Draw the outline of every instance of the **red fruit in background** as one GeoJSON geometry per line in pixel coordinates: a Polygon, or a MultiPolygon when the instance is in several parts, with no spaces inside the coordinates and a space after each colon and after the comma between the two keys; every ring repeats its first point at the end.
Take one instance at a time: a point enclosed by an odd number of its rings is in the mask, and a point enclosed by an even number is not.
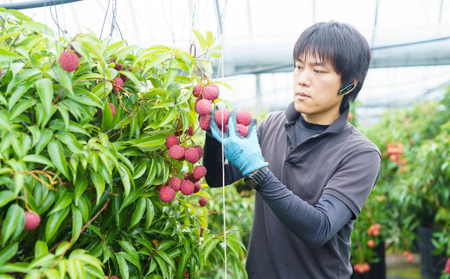
{"type": "Polygon", "coordinates": [[[218,126],[220,130],[224,133],[226,133],[228,130],[228,125],[226,125],[222,128],[221,126],[218,126]]]}
{"type": "Polygon", "coordinates": [[[185,195],[191,195],[193,193],[194,189],[194,185],[191,181],[187,180],[185,180],[181,185],[181,192],[185,195]]]}
{"type": "Polygon", "coordinates": [[[398,157],[396,154],[391,154],[393,155],[390,155],[389,159],[392,161],[397,161],[398,157]]]}
{"type": "Polygon", "coordinates": [[[0,68],[0,78],[2,75],[2,70],[0,68]]]}
{"type": "Polygon", "coordinates": [[[179,145],[179,143],[180,143],[178,138],[177,137],[173,135],[169,135],[166,139],[166,143],[165,144],[168,149],[169,149],[173,146],[175,145],[179,145]]]}
{"type": "Polygon", "coordinates": [[[197,145],[193,147],[196,148],[197,151],[199,156],[199,160],[203,155],[203,149],[200,145],[197,145]]]}
{"type": "Polygon", "coordinates": [[[359,272],[357,273],[362,273],[360,270],[360,266],[363,267],[359,264],[355,264],[353,267],[354,271],[359,272]]]}
{"type": "Polygon", "coordinates": [[[116,109],[113,103],[109,103],[110,108],[112,113],[113,118],[114,117],[116,113],[116,109]]]}
{"type": "Polygon", "coordinates": [[[407,251],[405,251],[404,250],[403,255],[405,258],[409,256],[407,255],[411,254],[407,251]]]}
{"type": "Polygon", "coordinates": [[[450,273],[450,258],[448,258],[446,262],[445,268],[445,272],[448,273],[450,273]]]}
{"type": "Polygon", "coordinates": [[[407,260],[408,262],[412,262],[414,258],[414,255],[413,254],[409,254],[407,257],[407,260]]]}
{"type": "Polygon", "coordinates": [[[184,173],[183,176],[184,176],[184,180],[188,180],[189,178],[189,173],[184,173]]]}
{"type": "Polygon", "coordinates": [[[353,113],[351,112],[349,112],[348,117],[348,119],[349,121],[353,119],[354,117],[353,113]]]}
{"type": "Polygon", "coordinates": [[[415,143],[414,139],[410,139],[409,143],[410,141],[410,145],[414,145],[415,143]]]}
{"type": "Polygon", "coordinates": [[[377,223],[373,225],[374,229],[379,230],[381,229],[381,225],[377,223]]]}
{"type": "Polygon", "coordinates": [[[199,123],[202,130],[206,130],[205,131],[210,129],[210,124],[209,124],[211,117],[210,115],[204,115],[206,116],[201,116],[199,120],[199,123]]]}
{"type": "Polygon", "coordinates": [[[118,63],[117,62],[114,68],[115,70],[120,71],[126,68],[122,65],[118,63]]]}
{"type": "Polygon", "coordinates": [[[217,99],[219,95],[219,91],[216,87],[209,85],[207,86],[205,86],[202,90],[202,94],[204,98],[204,99],[209,100],[213,100],[217,99]]]}
{"type": "Polygon", "coordinates": [[[117,92],[121,92],[119,91],[123,89],[123,82],[122,78],[118,77],[116,77],[113,79],[114,91],[117,92]]]}
{"type": "Polygon", "coordinates": [[[169,157],[173,159],[178,159],[176,160],[183,158],[185,155],[185,149],[181,146],[177,145],[173,145],[169,150],[168,153],[169,157]]]}
{"type": "Polygon", "coordinates": [[[377,237],[379,234],[379,230],[374,229],[372,233],[373,235],[373,236],[377,237]]]}
{"type": "Polygon", "coordinates": [[[39,215],[37,213],[33,212],[27,212],[29,211],[25,212],[25,225],[24,229],[28,231],[33,230],[40,224],[41,219],[39,215]]]}
{"type": "Polygon", "coordinates": [[[196,84],[194,87],[193,94],[195,97],[199,97],[201,95],[202,89],[202,85],[200,84],[196,84]]]}
{"type": "Polygon", "coordinates": [[[211,110],[212,106],[210,102],[210,101],[203,99],[201,100],[199,100],[195,105],[195,110],[199,115],[203,116],[209,114],[211,110]]]}
{"type": "Polygon", "coordinates": [[[403,173],[406,172],[406,167],[405,166],[401,166],[400,171],[401,172],[403,173]]]}
{"type": "Polygon", "coordinates": [[[252,117],[251,113],[244,110],[238,110],[236,113],[236,120],[237,124],[243,124],[241,125],[247,126],[249,125],[252,119],[252,117]]]}
{"type": "Polygon", "coordinates": [[[207,204],[207,201],[205,197],[201,196],[199,199],[199,204],[202,208],[203,207],[207,204]]]}
{"type": "Polygon", "coordinates": [[[360,271],[363,273],[365,273],[369,271],[370,269],[370,265],[367,263],[363,263],[362,265],[362,269],[360,266],[360,271]]]}
{"type": "Polygon", "coordinates": [[[187,131],[188,135],[193,136],[194,135],[194,131],[192,125],[190,126],[189,127],[187,131]]]}
{"type": "Polygon", "coordinates": [[[69,72],[73,72],[73,71],[77,70],[77,69],[79,65],[79,60],[78,56],[74,53],[69,51],[63,51],[60,56],[59,59],[59,63],[61,67],[65,70],[69,72]]]}
{"type": "Polygon", "coordinates": [[[170,184],[169,184],[172,189],[176,192],[180,190],[182,181],[181,180],[180,178],[176,177],[172,177],[170,181],[170,184]]]}
{"type": "Polygon", "coordinates": [[[111,277],[111,279],[120,279],[118,277],[114,275],[114,276],[111,277]]]}
{"type": "Polygon", "coordinates": [[[196,163],[199,159],[199,156],[196,148],[194,147],[190,147],[192,148],[187,149],[185,153],[185,158],[188,162],[192,163],[196,163]]]}
{"type": "Polygon", "coordinates": [[[367,246],[370,248],[374,247],[375,243],[375,241],[371,239],[367,241],[367,246]]]}
{"type": "Polygon", "coordinates": [[[214,119],[216,122],[218,126],[224,126],[228,124],[229,117],[230,115],[230,111],[226,108],[225,108],[217,110],[214,114],[214,119]]]}
{"type": "Polygon", "coordinates": [[[201,225],[200,227],[200,236],[201,238],[204,230],[204,229],[201,225]]]}
{"type": "Polygon", "coordinates": [[[237,124],[238,131],[241,136],[246,137],[247,137],[248,133],[248,131],[247,127],[241,124],[237,124]]]}
{"type": "Polygon", "coordinates": [[[194,192],[192,193],[196,193],[200,191],[201,189],[202,188],[200,183],[199,182],[195,182],[194,185],[194,192]]]}
{"type": "Polygon", "coordinates": [[[206,174],[207,173],[207,169],[203,166],[196,166],[193,170],[192,175],[193,173],[193,176],[197,179],[199,179],[203,178],[206,174]]]}
{"type": "Polygon", "coordinates": [[[163,187],[160,192],[159,194],[160,198],[163,202],[168,203],[172,201],[175,197],[176,193],[171,187],[163,187]]]}

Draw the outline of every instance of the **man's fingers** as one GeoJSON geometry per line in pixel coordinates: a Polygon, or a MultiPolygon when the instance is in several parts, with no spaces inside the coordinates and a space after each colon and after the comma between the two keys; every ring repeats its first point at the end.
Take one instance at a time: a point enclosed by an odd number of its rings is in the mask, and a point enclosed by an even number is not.
{"type": "Polygon", "coordinates": [[[228,121],[228,131],[231,136],[237,135],[238,132],[236,120],[236,113],[235,111],[231,111],[228,121]]]}
{"type": "Polygon", "coordinates": [[[221,143],[222,143],[222,132],[218,127],[214,119],[214,113],[211,118],[209,123],[210,125],[210,130],[213,137],[221,143]]]}
{"type": "Polygon", "coordinates": [[[257,119],[255,118],[253,118],[250,123],[248,127],[248,133],[247,138],[251,138],[250,137],[254,135],[252,134],[257,134],[257,119]]]}

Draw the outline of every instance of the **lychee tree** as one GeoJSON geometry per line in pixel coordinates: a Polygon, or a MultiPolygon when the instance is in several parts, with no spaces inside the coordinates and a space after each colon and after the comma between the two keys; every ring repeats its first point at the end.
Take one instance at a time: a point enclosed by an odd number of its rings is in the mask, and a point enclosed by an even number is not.
{"type": "MultiPolygon", "coordinates": [[[[195,138],[198,116],[195,110],[196,99],[208,100],[212,108],[219,100],[213,93],[193,95],[195,84],[202,89],[213,84],[208,78],[211,68],[208,57],[220,57],[220,46],[213,47],[213,36],[209,31],[205,39],[199,32],[195,31],[204,54],[198,57],[180,49],[161,45],[145,48],[129,45],[124,41],[99,40],[93,32],[77,35],[71,38],[55,37],[51,29],[17,11],[0,9],[1,38],[0,45],[0,219],[1,226],[0,273],[1,278],[101,278],[117,276],[121,278],[186,278],[201,271],[205,266],[217,264],[224,255],[223,234],[209,232],[207,202],[210,197],[200,183],[205,172],[200,163],[202,150],[195,138]],[[184,156],[175,158],[169,155],[169,145],[180,147],[184,156]]],[[[233,266],[235,277],[247,277],[243,265],[244,247],[239,239],[231,237],[227,241],[227,257],[233,266]]]]}

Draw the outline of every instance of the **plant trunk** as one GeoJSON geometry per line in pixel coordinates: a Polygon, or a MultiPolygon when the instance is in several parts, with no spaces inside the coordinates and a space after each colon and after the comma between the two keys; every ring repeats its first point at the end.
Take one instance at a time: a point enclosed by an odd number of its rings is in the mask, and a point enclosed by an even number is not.
{"type": "Polygon", "coordinates": [[[440,230],[438,229],[434,229],[426,227],[419,227],[418,234],[421,242],[419,246],[421,255],[421,273],[424,279],[439,279],[440,275],[441,275],[445,265],[445,261],[441,260],[446,257],[444,253],[437,255],[431,253],[432,250],[436,249],[431,241],[433,233],[440,230]]]}

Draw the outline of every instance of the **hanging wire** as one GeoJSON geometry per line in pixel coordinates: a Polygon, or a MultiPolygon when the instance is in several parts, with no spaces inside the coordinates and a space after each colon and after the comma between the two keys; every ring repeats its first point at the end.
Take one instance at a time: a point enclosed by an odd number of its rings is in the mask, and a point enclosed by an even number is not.
{"type": "Polygon", "coordinates": [[[172,9],[172,1],[170,2],[171,4],[170,4],[171,22],[171,26],[169,25],[165,10],[164,5],[164,0],[161,0],[162,8],[163,8],[163,12],[167,27],[168,27],[171,32],[172,36],[173,45],[175,48],[175,39],[173,27],[172,9]]]}

